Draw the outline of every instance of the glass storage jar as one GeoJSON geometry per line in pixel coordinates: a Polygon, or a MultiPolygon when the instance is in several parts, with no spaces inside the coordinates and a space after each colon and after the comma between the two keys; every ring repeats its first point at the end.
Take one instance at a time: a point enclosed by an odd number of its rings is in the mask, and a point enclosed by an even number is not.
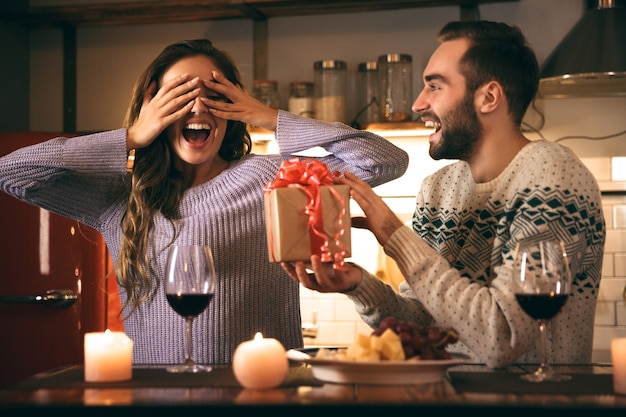
{"type": "Polygon", "coordinates": [[[288,103],[288,108],[289,112],[308,118],[315,118],[314,105],[314,83],[306,81],[293,81],[290,85],[290,95],[288,103]]]}
{"type": "Polygon", "coordinates": [[[383,121],[390,122],[401,122],[411,120],[411,108],[413,100],[412,93],[412,55],[393,53],[379,56],[378,61],[378,67],[380,84],[381,106],[381,116],[383,121]]]}
{"type": "Polygon", "coordinates": [[[346,62],[338,60],[323,60],[314,62],[314,73],[315,117],[320,120],[331,122],[346,122],[346,71],[347,67],[346,62]]]}
{"type": "Polygon", "coordinates": [[[356,87],[357,85],[356,95],[357,113],[355,117],[355,122],[361,126],[365,124],[379,122],[381,118],[379,98],[379,91],[378,68],[376,60],[375,61],[363,62],[358,65],[357,72],[356,87]]]}
{"type": "Polygon", "coordinates": [[[277,81],[273,80],[254,80],[253,85],[253,94],[256,99],[265,104],[275,109],[279,109],[280,103],[277,87],[278,87],[277,81]]]}

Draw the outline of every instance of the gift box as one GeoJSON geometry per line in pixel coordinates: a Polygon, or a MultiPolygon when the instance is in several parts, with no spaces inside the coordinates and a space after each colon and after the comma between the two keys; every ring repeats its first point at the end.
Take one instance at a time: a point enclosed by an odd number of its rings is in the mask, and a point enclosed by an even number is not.
{"type": "Polygon", "coordinates": [[[323,236],[318,235],[313,229],[307,207],[310,201],[306,187],[312,186],[276,188],[265,193],[265,216],[270,262],[309,261],[312,254],[317,254],[321,256],[325,250],[332,259],[326,259],[322,256],[322,261],[335,261],[335,255],[339,254],[342,258],[351,256],[351,219],[349,207],[349,189],[348,185],[319,185],[319,205],[317,214],[319,223],[323,236]]]}

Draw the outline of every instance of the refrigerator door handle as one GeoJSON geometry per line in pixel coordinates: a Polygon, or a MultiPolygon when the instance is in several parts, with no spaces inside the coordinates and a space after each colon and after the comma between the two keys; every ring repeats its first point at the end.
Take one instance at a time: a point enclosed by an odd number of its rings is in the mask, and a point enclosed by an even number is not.
{"type": "Polygon", "coordinates": [[[65,289],[55,289],[48,291],[44,294],[9,296],[0,296],[0,303],[19,303],[42,304],[52,307],[58,308],[72,306],[77,300],[77,295],[73,290],[65,289]]]}

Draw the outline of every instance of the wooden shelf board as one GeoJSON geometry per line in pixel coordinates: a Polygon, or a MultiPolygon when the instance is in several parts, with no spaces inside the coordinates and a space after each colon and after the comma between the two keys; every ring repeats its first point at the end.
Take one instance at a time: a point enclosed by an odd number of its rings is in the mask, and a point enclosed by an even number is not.
{"type": "Polygon", "coordinates": [[[0,6],[0,20],[24,24],[30,27],[99,26],[106,26],[140,24],[153,24],[228,19],[242,19],[263,20],[274,17],[279,17],[364,12],[412,8],[450,6],[470,7],[487,3],[515,2],[520,0],[336,0],[149,0],[121,3],[105,3],[65,6],[32,7],[28,8],[5,5],[0,6]]]}

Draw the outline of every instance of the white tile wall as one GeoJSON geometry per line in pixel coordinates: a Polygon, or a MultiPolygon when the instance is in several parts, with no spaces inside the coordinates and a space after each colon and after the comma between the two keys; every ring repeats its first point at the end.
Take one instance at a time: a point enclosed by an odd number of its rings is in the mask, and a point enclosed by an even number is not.
{"type": "MultiPolygon", "coordinates": [[[[603,265],[603,275],[600,287],[595,322],[594,345],[594,361],[610,361],[610,341],[617,337],[626,337],[626,305],[624,292],[626,285],[626,195],[607,195],[602,198],[607,228],[607,235],[603,265]]],[[[342,294],[322,294],[302,288],[301,292],[302,302],[302,316],[304,321],[312,321],[313,311],[317,311],[318,336],[314,339],[305,340],[305,344],[316,345],[346,345],[353,342],[358,332],[370,333],[371,329],[358,316],[351,301],[342,294]]],[[[379,254],[379,246],[368,232],[358,231],[353,236],[353,254],[359,254],[358,259],[352,259],[374,273],[378,268],[379,254]]],[[[616,162],[614,158],[582,158],[585,163],[600,181],[610,181],[612,173],[611,162],[616,162]]],[[[421,172],[417,167],[412,167],[410,174],[412,184],[419,184],[423,176],[432,171],[432,167],[428,167],[429,172],[421,172]]],[[[412,198],[406,198],[404,205],[395,211],[402,211],[404,216],[408,216],[407,210],[412,211],[412,198]]],[[[384,195],[407,195],[407,190],[394,191],[386,188],[384,195]]],[[[352,207],[353,216],[359,207],[352,207]]],[[[400,200],[394,200],[393,204],[400,204],[400,200]]]]}
{"type": "MultiPolygon", "coordinates": [[[[620,337],[626,337],[626,226],[626,195],[604,195],[603,200],[603,208],[607,229],[602,278],[596,311],[595,322],[594,347],[594,359],[598,361],[610,361],[610,343],[613,338],[620,337]]],[[[623,181],[623,177],[617,177],[614,175],[620,175],[619,170],[611,169],[613,180],[623,181]]],[[[611,161],[615,166],[616,158],[606,158],[610,161],[604,161],[604,170],[611,165],[611,161]]]]}

